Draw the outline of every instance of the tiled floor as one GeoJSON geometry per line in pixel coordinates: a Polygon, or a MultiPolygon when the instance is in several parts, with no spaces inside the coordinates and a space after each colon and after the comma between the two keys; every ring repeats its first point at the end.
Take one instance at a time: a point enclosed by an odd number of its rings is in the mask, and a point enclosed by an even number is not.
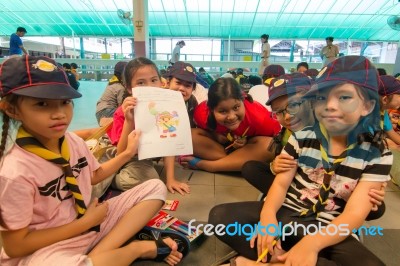
{"type": "MultiPolygon", "coordinates": [[[[256,200],[258,196],[258,191],[245,182],[238,174],[216,174],[199,171],[193,171],[193,175],[189,183],[191,187],[191,194],[183,196],[176,194],[168,194],[168,199],[176,199],[180,201],[178,209],[172,213],[174,216],[187,221],[194,219],[199,222],[206,222],[208,218],[208,214],[210,209],[217,204],[229,202],[252,200],[256,200]]],[[[384,228],[384,235],[379,237],[366,236],[363,240],[366,245],[389,266],[399,265],[400,257],[398,250],[400,246],[400,189],[389,182],[386,195],[385,202],[387,207],[385,215],[381,219],[371,222],[366,223],[366,225],[378,225],[384,228]]],[[[97,126],[94,114],[95,106],[96,102],[106,85],[106,82],[98,82],[82,81],[80,90],[83,95],[81,99],[75,100],[75,115],[70,130],[97,126]]],[[[204,237],[195,241],[190,253],[183,261],[180,265],[201,266],[211,266],[215,261],[231,251],[229,247],[222,243],[214,237],[204,237]]],[[[177,165],[176,170],[176,176],[179,180],[186,181],[192,171],[183,169],[177,165]]],[[[163,265],[162,263],[158,263],[147,261],[134,263],[134,265],[163,265]]],[[[162,163],[156,167],[160,170],[162,178],[164,176],[162,163]]]]}

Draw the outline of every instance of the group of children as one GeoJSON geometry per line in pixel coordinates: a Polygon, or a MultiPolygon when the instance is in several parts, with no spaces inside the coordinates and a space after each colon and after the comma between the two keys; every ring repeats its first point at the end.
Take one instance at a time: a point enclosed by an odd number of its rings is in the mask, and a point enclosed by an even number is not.
{"type": "MultiPolygon", "coordinates": [[[[174,241],[179,235],[163,235],[150,241],[130,241],[161,207],[166,195],[166,190],[150,160],[138,160],[136,156],[140,129],[135,129],[134,110],[138,99],[131,95],[135,87],[142,86],[163,87],[161,80],[165,78],[164,88],[180,91],[187,108],[192,129],[193,154],[179,157],[181,165],[210,172],[227,171],[242,171],[244,177],[267,196],[265,202],[235,203],[217,206],[211,210],[209,223],[226,224],[234,222],[264,225],[295,222],[304,224],[331,223],[336,225],[348,224],[350,230],[359,227],[370,212],[379,210],[377,217],[383,214],[382,205],[384,183],[388,180],[392,158],[381,133],[384,128],[385,108],[399,109],[396,96],[400,93],[400,87],[383,81],[379,87],[376,68],[363,56],[343,56],[321,70],[314,83],[309,77],[301,73],[263,77],[269,80],[268,99],[266,103],[272,112],[243,92],[234,78],[219,78],[209,87],[207,100],[199,103],[193,93],[196,87],[196,79],[193,65],[177,61],[162,78],[156,64],[146,58],[137,58],[127,63],[117,64],[113,77],[98,104],[96,116],[101,125],[112,118],[113,123],[107,135],[116,147],[115,157],[102,164],[98,163],[79,137],[66,131],[72,117],[72,99],[82,96],[70,87],[64,72],[50,58],[25,56],[7,60],[1,65],[0,76],[2,131],[0,150],[1,165],[0,174],[0,228],[4,244],[1,259],[2,265],[31,264],[90,265],[129,264],[138,258],[164,260],[170,265],[176,265],[188,248],[174,241]],[[102,203],[95,199],[91,202],[91,186],[103,182],[114,174],[110,185],[125,192],[102,203]]],[[[381,261],[351,236],[322,236],[324,230],[313,234],[290,238],[274,247],[272,236],[258,234],[249,242],[240,236],[219,238],[244,256],[235,259],[236,265],[252,265],[266,248],[274,255],[272,261],[289,262],[293,265],[341,263],[347,265],[356,253],[359,265],[381,265],[381,261]]],[[[175,156],[163,157],[166,173],[166,187],[172,193],[190,193],[189,185],[176,180],[174,170],[175,156]]]]}

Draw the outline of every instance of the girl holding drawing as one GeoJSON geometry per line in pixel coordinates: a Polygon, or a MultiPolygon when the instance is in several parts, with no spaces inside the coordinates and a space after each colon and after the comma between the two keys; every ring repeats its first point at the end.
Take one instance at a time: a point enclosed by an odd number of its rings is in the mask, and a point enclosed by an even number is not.
{"type": "Polygon", "coordinates": [[[194,120],[199,128],[192,129],[192,135],[194,154],[193,156],[180,156],[180,163],[193,169],[202,169],[210,172],[225,171],[240,171],[244,163],[249,160],[267,161],[271,161],[275,154],[267,150],[272,138],[276,134],[280,131],[280,125],[276,120],[272,119],[268,110],[260,104],[252,100],[251,96],[243,94],[239,85],[233,78],[219,78],[210,86],[208,94],[208,101],[199,104],[194,113],[194,120]]]}
{"type": "MultiPolygon", "coordinates": [[[[131,95],[134,88],[140,86],[144,86],[161,87],[160,77],[157,66],[150,60],[143,57],[139,57],[129,62],[124,70],[123,77],[127,92],[131,95]]],[[[129,95],[124,100],[122,105],[118,108],[114,114],[113,125],[108,134],[113,144],[117,146],[117,155],[126,149],[127,142],[127,138],[130,132],[135,129],[134,114],[134,109],[137,99],[129,95]]],[[[149,179],[160,178],[153,164],[152,160],[139,160],[135,157],[123,167],[115,177],[113,181],[113,186],[118,189],[122,190],[126,190],[137,185],[142,182],[149,179]]],[[[174,156],[164,157],[164,162],[166,170],[166,183],[168,190],[172,193],[176,191],[182,194],[191,192],[188,184],[177,181],[174,174],[174,156]]]]}

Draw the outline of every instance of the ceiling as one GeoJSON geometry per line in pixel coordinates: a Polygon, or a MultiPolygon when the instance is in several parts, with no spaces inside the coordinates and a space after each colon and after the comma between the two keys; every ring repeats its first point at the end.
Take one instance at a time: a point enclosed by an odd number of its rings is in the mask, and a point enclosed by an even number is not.
{"type": "MultiPolygon", "coordinates": [[[[392,15],[400,15],[400,2],[396,0],[148,0],[149,36],[155,37],[216,38],[247,39],[258,39],[262,33],[269,34],[271,39],[323,39],[328,36],[334,36],[336,40],[343,39],[377,41],[400,41],[400,32],[390,28],[387,23],[388,17],[392,15]]],[[[62,36],[131,37],[133,33],[132,23],[125,25],[117,15],[117,10],[130,11],[133,15],[132,0],[0,0],[0,35],[7,36],[16,31],[17,26],[24,26],[28,32],[27,36],[62,36]]]]}

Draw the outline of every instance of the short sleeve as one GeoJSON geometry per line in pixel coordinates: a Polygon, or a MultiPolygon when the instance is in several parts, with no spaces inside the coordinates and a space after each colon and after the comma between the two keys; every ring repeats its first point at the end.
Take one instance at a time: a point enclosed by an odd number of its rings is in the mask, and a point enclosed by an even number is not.
{"type": "Polygon", "coordinates": [[[0,226],[0,231],[11,230],[16,230],[21,229],[27,227],[31,223],[33,215],[33,206],[35,190],[33,185],[28,183],[25,179],[19,179],[22,181],[17,181],[9,179],[1,175],[0,180],[0,198],[1,206],[0,208],[4,224],[8,227],[6,228],[0,226]]]}
{"type": "Polygon", "coordinates": [[[206,101],[205,101],[201,103],[195,108],[193,118],[194,121],[198,128],[207,129],[207,121],[209,112],[206,103],[206,101]]]}
{"type": "Polygon", "coordinates": [[[282,153],[285,153],[291,156],[296,160],[299,158],[299,145],[297,140],[294,135],[293,133],[289,138],[287,143],[284,147],[282,151],[282,153]]]}
{"type": "Polygon", "coordinates": [[[377,181],[384,182],[390,180],[390,172],[393,161],[393,155],[391,151],[387,149],[385,149],[381,156],[373,159],[369,161],[364,170],[361,177],[360,181],[377,181]]]}
{"type": "Polygon", "coordinates": [[[114,114],[113,119],[113,124],[111,128],[107,133],[113,145],[117,145],[121,136],[125,118],[122,111],[122,106],[118,107],[114,114]]]}

